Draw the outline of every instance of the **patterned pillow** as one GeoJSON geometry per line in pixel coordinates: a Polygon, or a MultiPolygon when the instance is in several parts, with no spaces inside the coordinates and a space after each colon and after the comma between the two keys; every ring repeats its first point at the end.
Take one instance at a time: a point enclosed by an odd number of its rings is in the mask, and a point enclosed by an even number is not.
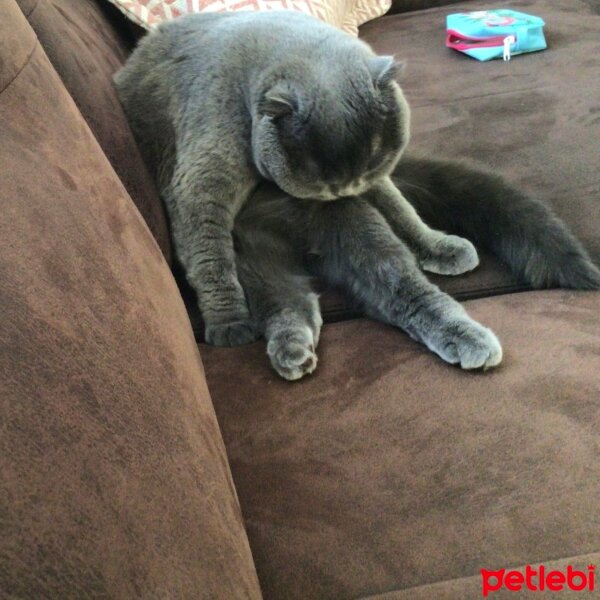
{"type": "Polygon", "coordinates": [[[121,10],[131,20],[147,29],[151,29],[162,22],[187,14],[202,12],[223,12],[243,10],[257,11],[262,10],[296,10],[316,17],[353,35],[358,35],[358,27],[368,21],[383,15],[389,10],[392,0],[108,0],[121,10]]]}

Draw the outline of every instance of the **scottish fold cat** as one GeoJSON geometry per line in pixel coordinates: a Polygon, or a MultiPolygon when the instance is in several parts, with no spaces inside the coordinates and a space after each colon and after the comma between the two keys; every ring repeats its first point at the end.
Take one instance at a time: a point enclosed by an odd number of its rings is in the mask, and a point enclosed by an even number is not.
{"type": "Polygon", "coordinates": [[[155,176],[169,216],[174,249],[195,292],[204,321],[207,342],[218,345],[235,345],[253,340],[256,335],[236,269],[231,233],[236,215],[260,181],[271,181],[292,197],[328,202],[369,191],[373,202],[382,209],[397,212],[397,224],[424,268],[437,272],[456,273],[477,265],[477,254],[468,241],[427,229],[389,178],[408,141],[409,111],[401,90],[394,78],[397,69],[392,58],[377,56],[365,43],[299,12],[276,12],[191,15],[162,25],[143,39],[114,81],[133,131],[147,162],[155,176]]]}
{"type": "Polygon", "coordinates": [[[169,215],[174,248],[197,298],[204,321],[206,342],[218,345],[242,344],[264,334],[271,363],[280,375],[293,381],[314,370],[322,318],[309,275],[317,275],[340,288],[370,316],[401,328],[445,360],[467,369],[495,367],[502,359],[502,347],[493,332],[471,319],[459,304],[428,281],[421,270],[450,275],[461,274],[478,266],[478,254],[470,240],[498,255],[530,286],[599,289],[600,274],[580,244],[545,206],[513,188],[496,175],[461,164],[403,157],[409,136],[409,109],[395,78],[397,67],[391,57],[377,57],[366,44],[303,14],[288,12],[194,15],[166,23],[143,39],[114,81],[145,159],[154,173],[169,215]]]}

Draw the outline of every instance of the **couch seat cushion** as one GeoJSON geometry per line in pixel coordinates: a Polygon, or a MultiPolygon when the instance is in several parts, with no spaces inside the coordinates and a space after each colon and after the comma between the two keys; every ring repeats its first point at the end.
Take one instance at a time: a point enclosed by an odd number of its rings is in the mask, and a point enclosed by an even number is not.
{"type": "Polygon", "coordinates": [[[600,443],[600,293],[550,291],[503,295],[465,303],[471,314],[496,331],[506,351],[502,367],[488,372],[465,372],[448,365],[397,330],[362,318],[324,326],[317,373],[293,385],[277,378],[268,365],[263,343],[232,349],[201,347],[207,378],[226,446],[265,598],[353,598],[479,575],[479,569],[521,565],[599,551],[600,443]]]}

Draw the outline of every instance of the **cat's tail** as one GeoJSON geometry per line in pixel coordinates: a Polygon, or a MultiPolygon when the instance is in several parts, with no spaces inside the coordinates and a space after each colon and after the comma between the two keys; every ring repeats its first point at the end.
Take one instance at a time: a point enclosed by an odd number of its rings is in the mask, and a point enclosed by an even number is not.
{"type": "Polygon", "coordinates": [[[523,282],[534,288],[558,287],[591,290],[600,289],[600,271],[592,262],[587,252],[566,226],[547,206],[510,185],[502,177],[462,162],[435,160],[404,156],[394,173],[394,182],[413,205],[424,221],[434,228],[466,237],[481,248],[489,251],[504,261],[523,282]]]}

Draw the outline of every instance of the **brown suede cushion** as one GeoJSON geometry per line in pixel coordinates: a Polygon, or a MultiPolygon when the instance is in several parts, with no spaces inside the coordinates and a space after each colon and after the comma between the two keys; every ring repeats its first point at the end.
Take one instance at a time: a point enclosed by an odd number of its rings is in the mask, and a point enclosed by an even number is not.
{"type": "Polygon", "coordinates": [[[294,385],[277,378],[269,368],[263,343],[235,349],[201,348],[207,378],[227,450],[265,598],[335,598],[341,600],[478,575],[480,568],[501,568],[600,551],[598,500],[600,496],[600,293],[549,291],[505,295],[465,303],[471,314],[496,331],[506,350],[503,366],[487,373],[464,372],[445,363],[396,329],[362,319],[325,326],[319,350],[320,362],[316,374],[294,385]]]}
{"type": "Polygon", "coordinates": [[[126,34],[123,15],[101,0],[17,0],[28,19],[50,59],[119,177],[143,216],[168,261],[171,255],[170,243],[164,211],[152,179],[146,168],[125,117],[112,83],[112,75],[125,61],[132,42],[126,34]]]}
{"type": "Polygon", "coordinates": [[[2,401],[0,460],[2,491],[0,498],[0,595],[4,598],[259,598],[260,592],[221,438],[189,323],[172,277],[158,247],[39,44],[14,0],[1,0],[0,5],[0,163],[3,172],[0,181],[0,397],[2,401]]]}
{"type": "MultiPolygon", "coordinates": [[[[516,57],[509,63],[498,61],[482,63],[445,47],[445,17],[449,13],[490,8],[489,0],[476,0],[448,6],[384,17],[367,24],[360,29],[361,37],[382,54],[392,54],[408,63],[401,82],[412,109],[412,136],[411,147],[434,156],[465,157],[493,166],[510,180],[552,205],[586,245],[596,262],[600,263],[600,171],[598,164],[598,141],[600,137],[600,54],[598,50],[598,33],[600,29],[600,5],[588,0],[576,0],[564,3],[547,0],[495,1],[493,7],[506,6],[541,16],[546,20],[546,33],[549,49],[543,52],[516,57]]],[[[431,280],[456,297],[464,299],[525,289],[501,263],[484,254],[481,265],[475,272],[459,277],[430,276],[431,280]]],[[[328,314],[337,318],[354,314],[340,299],[326,293],[322,299],[328,314]]]]}

